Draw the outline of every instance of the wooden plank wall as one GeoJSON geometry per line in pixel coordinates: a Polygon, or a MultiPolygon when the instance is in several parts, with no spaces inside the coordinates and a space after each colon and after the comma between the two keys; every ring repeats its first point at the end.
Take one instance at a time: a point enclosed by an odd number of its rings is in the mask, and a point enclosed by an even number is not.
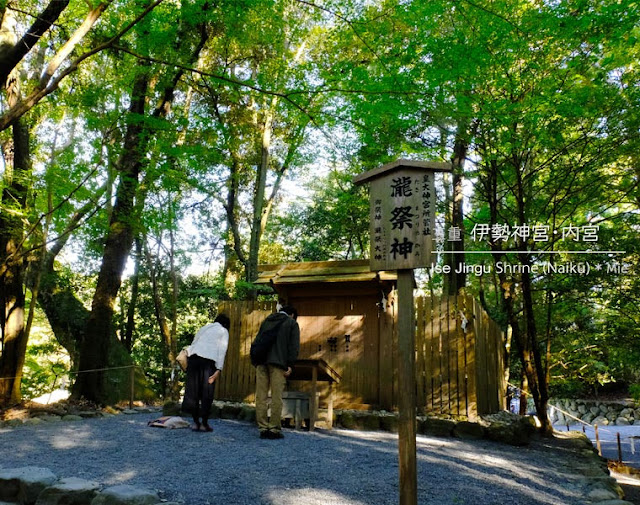
{"type": "Polygon", "coordinates": [[[426,298],[416,300],[416,322],[417,406],[419,412],[427,414],[444,414],[474,419],[479,415],[495,412],[505,408],[505,388],[503,354],[503,336],[497,324],[489,318],[476,300],[469,296],[426,298]]]}
{"type": "MultiPolygon", "coordinates": [[[[416,384],[418,412],[426,414],[444,414],[474,419],[479,415],[495,412],[505,408],[505,383],[501,331],[482,309],[479,303],[470,296],[436,298],[420,297],[415,299],[416,335],[416,384]]],[[[391,302],[385,311],[379,311],[373,298],[334,297],[322,301],[313,298],[296,300],[296,305],[301,315],[298,320],[301,328],[301,358],[323,358],[343,377],[337,391],[336,408],[383,408],[389,410],[396,408],[398,394],[397,371],[397,307],[391,302]],[[331,346],[329,338],[335,338],[337,343],[331,346]]],[[[216,392],[216,398],[250,402],[254,402],[255,372],[249,361],[249,349],[263,319],[275,310],[275,303],[260,303],[248,301],[222,302],[218,309],[231,317],[230,343],[224,371],[216,392]]],[[[301,390],[309,389],[306,383],[293,383],[290,388],[301,390]]],[[[326,395],[326,384],[321,384],[321,405],[326,395]]]]}
{"type": "Polygon", "coordinates": [[[218,308],[219,313],[226,313],[231,319],[229,344],[224,367],[215,391],[215,399],[226,399],[236,401],[255,402],[255,368],[250,364],[249,352],[251,343],[258,331],[261,323],[267,316],[275,311],[276,302],[236,301],[227,301],[221,303],[218,308]]]}

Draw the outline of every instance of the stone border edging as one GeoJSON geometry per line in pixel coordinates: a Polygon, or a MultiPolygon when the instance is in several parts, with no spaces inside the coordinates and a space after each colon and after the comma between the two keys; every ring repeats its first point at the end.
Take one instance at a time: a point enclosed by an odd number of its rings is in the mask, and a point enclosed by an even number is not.
{"type": "Polygon", "coordinates": [[[29,466],[20,468],[0,469],[0,501],[7,503],[16,503],[24,505],[171,505],[167,502],[162,502],[158,492],[138,487],[129,485],[120,485],[103,487],[98,483],[74,477],[66,478],[59,478],[48,468],[29,466]]]}

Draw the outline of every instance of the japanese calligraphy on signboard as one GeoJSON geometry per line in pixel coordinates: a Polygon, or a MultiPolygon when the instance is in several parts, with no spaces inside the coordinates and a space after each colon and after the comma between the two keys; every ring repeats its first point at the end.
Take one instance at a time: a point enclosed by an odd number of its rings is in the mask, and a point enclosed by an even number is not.
{"type": "Polygon", "coordinates": [[[371,181],[371,235],[370,263],[372,270],[410,269],[431,266],[432,241],[435,228],[435,201],[433,172],[421,172],[401,170],[371,181]]]}
{"type": "Polygon", "coordinates": [[[434,172],[430,165],[435,165],[438,170],[448,169],[448,165],[443,163],[425,163],[407,160],[401,160],[359,176],[354,182],[370,181],[370,270],[394,270],[430,267],[432,263],[431,254],[435,232],[435,205],[434,172]]]}

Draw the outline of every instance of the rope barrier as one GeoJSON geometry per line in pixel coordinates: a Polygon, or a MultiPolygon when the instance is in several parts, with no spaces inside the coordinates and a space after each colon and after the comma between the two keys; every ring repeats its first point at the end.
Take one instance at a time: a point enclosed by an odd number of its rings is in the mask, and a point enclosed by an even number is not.
{"type": "MultiPolygon", "coordinates": [[[[113,367],[94,369],[75,371],[69,371],[65,374],[77,374],[94,372],[101,371],[116,370],[121,369],[140,368],[144,370],[142,366],[135,364],[131,364],[133,365],[129,365],[117,367],[113,367]]],[[[0,380],[12,380],[24,377],[24,374],[20,376],[8,377],[0,377],[0,380]]]]}
{"type": "MultiPolygon", "coordinates": [[[[117,367],[113,367],[94,369],[75,371],[70,370],[65,374],[77,374],[101,371],[116,370],[120,369],[139,368],[144,371],[144,367],[140,366],[142,365],[135,364],[117,367]]],[[[0,380],[13,380],[24,377],[24,374],[20,376],[10,377],[0,377],[0,380]]],[[[175,369],[174,367],[163,367],[156,370],[163,371],[171,371],[175,369]]],[[[58,376],[64,374],[56,374],[54,371],[54,375],[58,376]]]]}

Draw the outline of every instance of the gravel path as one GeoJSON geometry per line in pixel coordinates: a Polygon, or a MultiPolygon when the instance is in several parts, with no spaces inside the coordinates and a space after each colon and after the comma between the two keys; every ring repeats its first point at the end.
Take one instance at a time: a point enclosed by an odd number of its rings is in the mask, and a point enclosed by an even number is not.
{"type": "MultiPolygon", "coordinates": [[[[197,505],[214,503],[258,505],[373,505],[396,504],[398,495],[397,436],[383,432],[358,432],[342,430],[306,432],[285,430],[285,440],[261,440],[254,426],[240,421],[212,420],[213,433],[193,432],[187,429],[148,428],[146,423],[158,414],[135,414],[79,421],[0,429],[0,467],[8,468],[31,465],[48,467],[60,477],[79,477],[110,485],[127,484],[158,490],[163,499],[197,505]]],[[[583,503],[583,490],[564,474],[577,455],[559,440],[538,440],[528,447],[519,448],[483,440],[473,441],[417,436],[419,504],[525,505],[550,504],[578,505],[583,503]]]]}

